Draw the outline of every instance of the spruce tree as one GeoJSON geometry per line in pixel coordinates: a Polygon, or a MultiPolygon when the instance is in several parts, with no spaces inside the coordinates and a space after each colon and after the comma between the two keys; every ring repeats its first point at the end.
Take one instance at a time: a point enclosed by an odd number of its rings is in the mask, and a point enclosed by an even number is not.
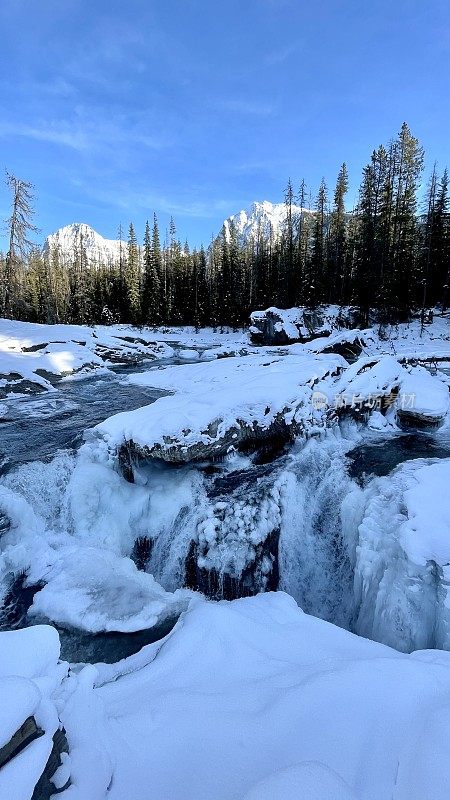
{"type": "Polygon", "coordinates": [[[283,283],[281,289],[283,306],[292,304],[295,291],[294,260],[294,228],[295,224],[294,213],[294,194],[291,179],[289,178],[287,187],[285,192],[284,199],[286,212],[285,219],[284,244],[284,267],[282,279],[283,283]]]}
{"type": "Polygon", "coordinates": [[[140,321],[140,264],[138,244],[133,224],[130,223],[128,236],[127,249],[127,259],[125,267],[125,286],[129,318],[125,321],[129,323],[136,324],[140,321]]]}
{"type": "Polygon", "coordinates": [[[297,231],[296,265],[295,269],[294,292],[294,303],[298,305],[303,302],[304,294],[304,283],[306,276],[307,263],[308,257],[309,231],[308,216],[305,212],[307,197],[307,188],[304,178],[300,185],[297,202],[300,208],[297,231]]]}
{"type": "Polygon", "coordinates": [[[417,264],[418,251],[417,246],[418,237],[417,202],[417,192],[423,167],[424,152],[418,141],[411,133],[406,123],[403,124],[397,138],[392,145],[393,165],[393,202],[391,266],[391,290],[388,300],[392,315],[404,319],[408,316],[413,300],[413,281],[417,264]]]}
{"type": "Polygon", "coordinates": [[[433,241],[433,260],[432,265],[434,282],[432,299],[433,303],[440,303],[444,311],[448,306],[450,271],[450,214],[449,181],[448,171],[445,169],[437,188],[434,220],[433,241]]]}
{"type": "Polygon", "coordinates": [[[144,272],[143,281],[143,291],[142,310],[143,322],[152,325],[157,325],[160,321],[160,283],[159,274],[153,250],[152,241],[149,222],[147,220],[145,229],[143,253],[143,268],[144,272]]]}
{"type": "Polygon", "coordinates": [[[348,190],[348,171],[345,163],[343,163],[339,172],[335,189],[333,208],[330,221],[330,235],[327,277],[327,287],[326,296],[329,302],[342,301],[343,286],[346,261],[346,228],[345,197],[348,190]]]}
{"type": "Polygon", "coordinates": [[[327,189],[324,178],[322,179],[316,201],[312,249],[309,266],[308,284],[305,288],[305,297],[307,305],[314,309],[324,298],[326,279],[327,245],[327,189]]]}

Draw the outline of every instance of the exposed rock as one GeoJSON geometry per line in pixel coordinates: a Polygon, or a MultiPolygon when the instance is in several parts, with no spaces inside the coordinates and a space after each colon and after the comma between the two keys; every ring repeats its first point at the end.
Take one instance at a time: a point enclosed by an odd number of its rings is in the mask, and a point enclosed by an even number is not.
{"type": "Polygon", "coordinates": [[[145,571],[148,565],[152,552],[154,543],[152,539],[147,536],[140,536],[135,540],[131,556],[132,559],[136,565],[137,569],[141,571],[145,571]]]}
{"type": "Polygon", "coordinates": [[[283,457],[275,464],[257,466],[246,471],[240,471],[213,478],[208,493],[210,504],[197,526],[197,538],[191,543],[186,561],[185,581],[188,587],[201,592],[214,599],[225,599],[229,600],[277,589],[279,578],[278,553],[281,520],[280,487],[277,477],[284,462],[283,457]]]}
{"type": "Polygon", "coordinates": [[[36,584],[27,584],[28,575],[24,570],[11,577],[10,584],[0,608],[0,630],[5,629],[9,630],[20,628],[25,624],[28,611],[33,603],[35,595],[44,587],[44,583],[40,582],[36,584]]]}
{"type": "Polygon", "coordinates": [[[194,462],[223,455],[232,447],[236,449],[248,444],[254,446],[259,442],[281,440],[285,443],[296,436],[306,432],[306,427],[303,419],[296,419],[292,407],[287,407],[277,414],[270,425],[260,425],[255,421],[251,424],[237,418],[228,428],[223,428],[223,420],[217,419],[203,430],[196,441],[188,444],[183,443],[183,437],[171,439],[165,435],[163,442],[157,442],[147,445],[138,444],[131,440],[125,442],[118,448],[118,459],[122,473],[128,482],[134,482],[133,461],[158,459],[175,464],[194,462]]]}
{"type": "Polygon", "coordinates": [[[5,533],[10,529],[11,523],[11,522],[8,516],[0,509],[0,536],[5,533]]]}
{"type": "Polygon", "coordinates": [[[445,414],[440,415],[417,412],[413,409],[398,409],[396,416],[398,424],[403,428],[409,429],[407,428],[426,429],[431,430],[439,428],[444,423],[445,414]]]}
{"type": "Polygon", "coordinates": [[[64,729],[58,729],[53,736],[53,747],[43,773],[35,787],[31,800],[50,800],[51,797],[62,792],[70,786],[70,779],[69,777],[63,786],[57,788],[51,780],[62,763],[61,754],[69,752],[68,744],[65,731],[64,729]]]}
{"type": "Polygon", "coordinates": [[[283,345],[304,341],[307,336],[307,330],[303,324],[301,310],[297,309],[281,310],[274,307],[266,310],[253,312],[250,317],[250,331],[251,341],[255,344],[274,346],[283,345]]]}
{"type": "MultiPolygon", "coordinates": [[[[53,736],[53,747],[42,774],[34,789],[31,800],[47,800],[54,795],[69,787],[69,779],[61,788],[56,788],[52,782],[52,778],[57,770],[61,765],[61,756],[63,752],[68,753],[68,745],[64,729],[58,729],[53,736]]],[[[38,726],[33,715],[26,719],[7,744],[0,749],[0,769],[7,764],[33,742],[45,734],[38,726]]]]}
{"type": "Polygon", "coordinates": [[[4,399],[12,392],[19,394],[39,394],[46,391],[45,387],[39,384],[24,378],[18,373],[12,373],[4,374],[0,373],[0,399],[4,399]]]}
{"type": "Polygon", "coordinates": [[[34,716],[29,716],[23,723],[8,742],[0,749],[0,769],[32,742],[45,733],[37,726],[34,716]]]}

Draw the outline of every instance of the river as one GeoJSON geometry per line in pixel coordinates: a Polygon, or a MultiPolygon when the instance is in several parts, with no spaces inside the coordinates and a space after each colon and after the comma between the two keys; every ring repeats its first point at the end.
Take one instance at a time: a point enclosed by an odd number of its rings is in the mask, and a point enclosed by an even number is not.
{"type": "MultiPolygon", "coordinates": [[[[362,441],[341,457],[337,450],[328,455],[318,446],[315,453],[294,458],[290,467],[296,481],[290,502],[296,508],[280,537],[280,553],[274,557],[279,534],[271,542],[272,551],[262,549],[259,560],[279,558],[269,581],[261,584],[261,588],[275,588],[274,581],[296,598],[304,610],[351,629],[352,611],[348,599],[354,573],[344,557],[337,510],[344,484],[349,489],[352,480],[363,486],[374,476],[386,475],[399,464],[411,459],[450,457],[450,437],[448,428],[428,433],[410,431],[386,434],[368,431],[362,441]],[[299,497],[303,493],[308,501],[300,510],[299,497]]],[[[117,368],[107,373],[83,379],[61,381],[54,392],[8,400],[8,411],[0,425],[0,475],[5,476],[24,465],[49,461],[62,452],[75,452],[82,442],[84,431],[115,413],[134,409],[153,402],[165,393],[160,390],[125,384],[123,377],[138,370],[135,366],[117,368]]],[[[244,463],[202,465],[202,481],[206,485],[205,496],[227,504],[230,518],[248,502],[256,506],[269,500],[274,481],[282,474],[291,457],[287,448],[268,456],[251,458],[244,463]]],[[[62,644],[62,656],[73,662],[118,661],[166,634],[175,622],[173,617],[161,625],[131,634],[109,632],[94,635],[81,631],[59,627],[62,644]]],[[[164,541],[154,552],[148,568],[164,586],[165,558],[169,547],[164,541]]],[[[251,586],[251,594],[262,573],[232,585],[239,594],[240,586],[251,586]]],[[[177,522],[179,530],[170,534],[186,540],[186,513],[177,522]]],[[[141,365],[140,369],[158,368],[166,363],[186,363],[185,359],[141,365]]],[[[25,617],[18,624],[29,624],[25,617]]],[[[210,573],[204,583],[212,582],[210,573]]],[[[198,521],[193,517],[193,531],[198,521]]],[[[177,585],[165,586],[172,591],[177,585]]],[[[164,466],[160,480],[164,479],[164,466]]]]}

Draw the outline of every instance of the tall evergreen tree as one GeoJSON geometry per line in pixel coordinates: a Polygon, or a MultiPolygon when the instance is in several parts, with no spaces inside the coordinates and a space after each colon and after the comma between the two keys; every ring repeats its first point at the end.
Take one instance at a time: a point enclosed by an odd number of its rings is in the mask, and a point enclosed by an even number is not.
{"type": "Polygon", "coordinates": [[[346,228],[345,197],[348,190],[348,171],[345,163],[343,163],[338,174],[334,195],[334,200],[330,223],[330,232],[327,277],[327,286],[326,297],[329,302],[342,299],[346,259],[346,228]]]}
{"type": "Polygon", "coordinates": [[[125,286],[129,316],[129,321],[135,324],[140,321],[140,261],[137,240],[133,224],[130,223],[128,236],[127,249],[127,259],[125,269],[125,286]]]}
{"type": "Polygon", "coordinates": [[[285,256],[284,263],[284,268],[282,278],[282,285],[283,305],[288,305],[292,303],[295,292],[294,257],[295,216],[294,211],[294,194],[291,179],[289,178],[284,198],[286,212],[284,237],[285,243],[284,252],[285,256]]]}
{"type": "Polygon", "coordinates": [[[144,323],[154,325],[160,324],[160,281],[159,274],[152,246],[152,239],[149,222],[147,220],[145,229],[143,253],[143,271],[144,269],[143,284],[142,315],[144,323]]]}
{"type": "Polygon", "coordinates": [[[303,284],[306,276],[306,268],[308,256],[309,234],[309,227],[307,217],[305,213],[307,198],[307,188],[304,178],[300,185],[298,196],[298,204],[300,208],[297,232],[297,245],[296,262],[294,286],[294,293],[295,303],[300,304],[303,302],[304,290],[303,284]]]}
{"type": "Polygon", "coordinates": [[[315,308],[324,298],[326,275],[327,249],[327,189],[324,178],[322,179],[317,197],[315,209],[315,217],[312,249],[309,266],[308,282],[305,288],[305,298],[308,306],[315,308]]]}

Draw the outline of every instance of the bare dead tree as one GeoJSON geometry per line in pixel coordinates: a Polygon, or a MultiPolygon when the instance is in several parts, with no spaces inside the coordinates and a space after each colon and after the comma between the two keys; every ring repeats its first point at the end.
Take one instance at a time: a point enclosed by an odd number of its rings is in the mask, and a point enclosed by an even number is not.
{"type": "Polygon", "coordinates": [[[4,299],[5,312],[8,316],[12,311],[19,278],[19,272],[33,247],[33,243],[29,238],[32,233],[38,232],[38,228],[32,223],[35,212],[33,206],[33,185],[20,179],[6,171],[6,183],[11,193],[11,216],[5,221],[9,244],[5,262],[5,276],[4,299]]]}

